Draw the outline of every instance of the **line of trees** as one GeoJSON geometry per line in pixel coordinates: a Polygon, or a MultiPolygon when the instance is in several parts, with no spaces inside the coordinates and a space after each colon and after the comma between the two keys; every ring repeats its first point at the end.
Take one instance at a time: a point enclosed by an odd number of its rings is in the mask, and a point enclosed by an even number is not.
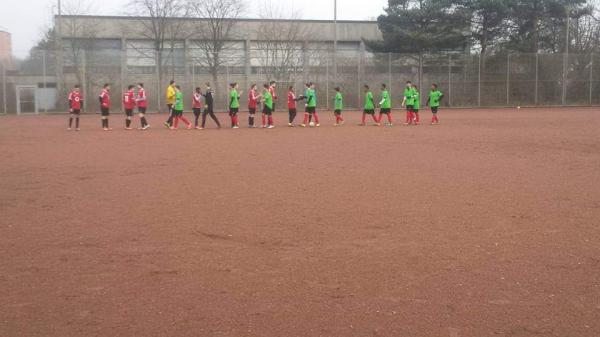
{"type": "Polygon", "coordinates": [[[587,53],[597,51],[600,40],[600,23],[595,1],[591,0],[389,0],[384,14],[378,17],[378,22],[384,41],[369,41],[368,46],[375,51],[405,53],[420,53],[446,51],[473,51],[487,54],[508,51],[531,53],[541,52],[552,53],[560,53],[568,50],[574,53],[587,53]]]}

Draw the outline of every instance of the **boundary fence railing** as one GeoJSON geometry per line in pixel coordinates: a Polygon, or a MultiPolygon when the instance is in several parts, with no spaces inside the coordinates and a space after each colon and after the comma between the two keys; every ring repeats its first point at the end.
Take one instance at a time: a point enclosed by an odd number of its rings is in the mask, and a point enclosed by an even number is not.
{"type": "Polygon", "coordinates": [[[151,111],[164,111],[164,92],[169,80],[175,79],[188,97],[196,86],[204,87],[204,83],[210,82],[217,95],[217,109],[225,110],[227,83],[236,82],[245,93],[253,82],[260,86],[270,80],[277,80],[280,100],[284,100],[287,87],[293,85],[298,93],[303,90],[303,83],[310,81],[316,83],[320,109],[332,109],[333,89],[338,85],[345,95],[345,108],[360,109],[363,103],[363,86],[368,83],[376,95],[382,82],[390,86],[395,108],[400,106],[403,87],[408,80],[418,84],[423,102],[431,84],[436,82],[445,95],[444,105],[450,107],[570,106],[589,106],[600,105],[600,54],[536,54],[508,53],[483,56],[463,53],[421,54],[371,53],[360,49],[338,51],[300,48],[270,52],[263,50],[224,50],[217,67],[210,67],[200,50],[180,48],[166,51],[160,58],[154,50],[142,50],[136,47],[107,44],[99,47],[84,49],[65,49],[61,54],[54,51],[38,51],[14,67],[0,66],[0,107],[2,113],[16,113],[18,104],[18,88],[26,85],[38,87],[36,94],[38,112],[50,111],[66,112],[66,94],[75,84],[79,84],[87,98],[85,111],[97,112],[96,98],[103,83],[110,83],[115,96],[113,110],[120,110],[120,95],[128,85],[143,82],[148,93],[151,111]]]}

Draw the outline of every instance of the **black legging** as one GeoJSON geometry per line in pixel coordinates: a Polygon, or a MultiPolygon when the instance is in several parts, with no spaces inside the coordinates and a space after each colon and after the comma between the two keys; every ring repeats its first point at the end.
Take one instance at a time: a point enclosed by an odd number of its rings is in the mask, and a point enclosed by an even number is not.
{"type": "Polygon", "coordinates": [[[193,113],[195,117],[194,127],[198,127],[199,118],[201,114],[201,109],[199,108],[193,108],[193,113]]]}
{"type": "Polygon", "coordinates": [[[297,114],[297,109],[293,108],[294,109],[289,109],[289,122],[290,124],[293,123],[295,118],[297,114]]]}
{"type": "Polygon", "coordinates": [[[167,104],[169,115],[169,117],[166,122],[167,123],[170,125],[172,125],[173,121],[173,105],[171,104],[167,104]]]}
{"type": "Polygon", "coordinates": [[[220,129],[221,126],[220,123],[215,114],[214,113],[212,108],[206,108],[202,113],[202,128],[206,127],[205,126],[206,120],[206,116],[209,115],[220,129]]]}

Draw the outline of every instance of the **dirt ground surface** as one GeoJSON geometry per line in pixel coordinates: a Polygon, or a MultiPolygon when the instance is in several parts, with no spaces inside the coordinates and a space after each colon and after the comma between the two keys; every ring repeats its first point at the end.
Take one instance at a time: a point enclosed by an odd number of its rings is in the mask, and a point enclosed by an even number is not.
{"type": "Polygon", "coordinates": [[[346,112],[347,125],[334,128],[332,115],[322,113],[322,128],[305,129],[284,127],[285,114],[276,114],[276,129],[170,131],[160,126],[165,115],[150,115],[151,130],[123,131],[123,114],[111,115],[112,132],[102,132],[98,115],[84,115],[81,132],[66,132],[67,116],[0,116],[0,336],[434,336],[463,337],[600,336],[600,111],[591,108],[555,109],[441,110],[439,126],[358,127],[358,112],[346,112]]]}

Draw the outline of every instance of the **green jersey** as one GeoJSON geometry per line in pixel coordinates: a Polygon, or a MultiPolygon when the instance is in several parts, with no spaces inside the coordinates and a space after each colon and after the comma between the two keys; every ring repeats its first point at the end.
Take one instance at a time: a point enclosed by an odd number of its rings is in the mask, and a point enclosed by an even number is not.
{"type": "Polygon", "coordinates": [[[429,105],[434,108],[440,106],[440,102],[443,96],[443,94],[441,91],[437,90],[431,90],[429,94],[429,105]]]}
{"type": "Polygon", "coordinates": [[[420,95],[418,91],[417,90],[413,90],[413,108],[414,110],[418,110],[420,107],[420,95]]]}
{"type": "Polygon", "coordinates": [[[263,94],[264,104],[270,109],[274,108],[273,107],[273,99],[271,94],[268,90],[264,90],[266,91],[263,94]]]}
{"type": "Polygon", "coordinates": [[[343,108],[343,97],[341,93],[342,92],[337,92],[334,99],[334,109],[337,110],[342,110],[343,108]]]}
{"type": "Polygon", "coordinates": [[[179,91],[175,93],[175,99],[174,110],[181,111],[185,110],[184,109],[183,97],[183,93],[179,91]]]}
{"type": "Polygon", "coordinates": [[[236,89],[232,89],[230,93],[230,108],[239,108],[240,106],[239,101],[240,97],[236,89]]]}
{"type": "Polygon", "coordinates": [[[387,90],[383,90],[381,94],[381,99],[382,103],[381,104],[381,108],[386,109],[391,109],[391,101],[389,93],[387,90]]]}
{"type": "Polygon", "coordinates": [[[312,108],[315,107],[316,107],[316,97],[315,90],[313,89],[308,89],[307,92],[307,106],[312,108]]]}
{"type": "Polygon", "coordinates": [[[414,98],[413,96],[415,91],[412,87],[410,88],[405,88],[404,92],[405,104],[408,106],[410,106],[414,104],[414,98]]]}
{"type": "Polygon", "coordinates": [[[373,110],[375,109],[373,95],[371,91],[368,91],[365,95],[364,109],[367,110],[373,110]]]}

